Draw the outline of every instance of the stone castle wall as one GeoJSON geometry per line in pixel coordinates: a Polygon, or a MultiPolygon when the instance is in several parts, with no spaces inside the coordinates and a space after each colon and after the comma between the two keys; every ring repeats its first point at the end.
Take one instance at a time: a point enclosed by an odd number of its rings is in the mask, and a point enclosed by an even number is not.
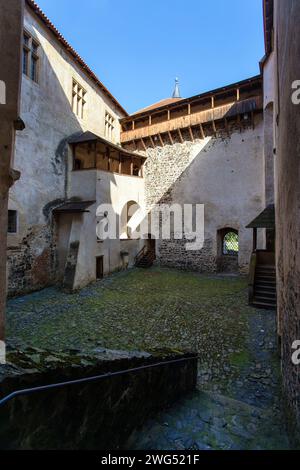
{"type": "Polygon", "coordinates": [[[278,53],[277,61],[278,69],[274,75],[280,81],[275,85],[278,92],[275,111],[278,127],[276,131],[277,140],[276,145],[276,190],[277,194],[276,209],[276,246],[277,278],[278,329],[282,342],[282,367],[285,395],[290,415],[290,431],[295,440],[295,446],[300,446],[300,366],[292,363],[292,356],[296,351],[293,347],[294,342],[300,340],[300,246],[299,242],[300,224],[299,210],[300,206],[299,162],[300,134],[300,120],[299,116],[300,106],[292,103],[291,96],[291,86],[296,77],[300,77],[300,62],[294,59],[300,54],[300,33],[299,29],[300,13],[300,5],[298,1],[288,0],[281,2],[277,0],[275,4],[275,16],[277,20],[274,37],[280,38],[274,48],[278,53]]]}
{"type": "Polygon", "coordinates": [[[265,202],[264,192],[265,188],[264,176],[263,147],[264,143],[262,114],[255,116],[255,127],[247,126],[242,129],[233,129],[229,135],[224,133],[193,141],[186,135],[184,141],[148,149],[146,153],[148,158],[145,165],[145,184],[146,204],[149,209],[152,204],[204,204],[205,216],[205,240],[203,248],[195,251],[187,251],[185,247],[186,240],[178,240],[174,239],[157,241],[157,259],[160,264],[180,268],[211,272],[216,271],[220,254],[218,235],[219,230],[229,227],[239,231],[239,252],[238,267],[243,272],[247,272],[252,248],[252,232],[245,226],[263,210],[265,202]]]}
{"type": "Polygon", "coordinates": [[[71,169],[70,161],[68,166],[68,149],[67,140],[71,135],[89,130],[100,136],[105,136],[105,112],[108,111],[115,119],[115,132],[112,140],[117,143],[120,139],[118,123],[122,113],[81,69],[67,51],[63,49],[54,36],[37,18],[30,9],[25,8],[24,28],[40,45],[38,49],[39,63],[38,84],[23,74],[22,81],[20,114],[27,128],[22,132],[17,132],[13,167],[21,172],[21,176],[10,192],[8,209],[17,211],[17,233],[8,235],[8,265],[9,277],[8,294],[12,295],[27,292],[47,285],[54,280],[55,266],[52,262],[55,250],[52,235],[53,228],[50,222],[51,208],[55,207],[57,201],[62,202],[67,196],[67,176],[71,169]],[[83,117],[76,115],[72,109],[72,90],[73,78],[86,90],[86,109],[83,117]]]}

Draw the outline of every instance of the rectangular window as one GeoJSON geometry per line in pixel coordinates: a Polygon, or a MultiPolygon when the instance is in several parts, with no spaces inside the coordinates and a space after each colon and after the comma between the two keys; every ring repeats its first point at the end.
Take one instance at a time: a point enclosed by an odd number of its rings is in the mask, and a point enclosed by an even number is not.
{"type": "Polygon", "coordinates": [[[73,79],[72,101],[72,107],[73,111],[76,115],[82,119],[84,118],[86,105],[86,92],[82,86],[77,82],[73,79]]]}
{"type": "Polygon", "coordinates": [[[22,63],[23,73],[37,83],[38,81],[38,72],[39,50],[39,45],[36,40],[31,37],[27,32],[24,32],[23,37],[23,58],[22,63]]]}
{"type": "Polygon", "coordinates": [[[114,130],[115,124],[114,119],[107,111],[105,114],[105,137],[109,140],[113,140],[114,130]]]}
{"type": "Polygon", "coordinates": [[[12,234],[17,233],[17,211],[13,210],[8,210],[8,233],[12,234]]]}

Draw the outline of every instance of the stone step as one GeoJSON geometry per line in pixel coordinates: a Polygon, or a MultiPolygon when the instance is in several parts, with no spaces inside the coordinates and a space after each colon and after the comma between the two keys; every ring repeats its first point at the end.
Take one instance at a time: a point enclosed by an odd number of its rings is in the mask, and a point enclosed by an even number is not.
{"type": "Polygon", "coordinates": [[[271,284],[264,284],[258,283],[253,287],[255,287],[255,291],[258,290],[264,290],[262,291],[273,293],[271,294],[276,295],[276,286],[275,286],[271,284]]]}
{"type": "Polygon", "coordinates": [[[274,290],[268,290],[262,287],[256,287],[254,291],[254,295],[255,297],[257,296],[273,299],[277,300],[276,299],[276,291],[274,290]]]}
{"type": "Polygon", "coordinates": [[[267,301],[269,300],[261,301],[263,300],[254,299],[254,300],[252,303],[253,306],[257,308],[262,308],[268,310],[268,309],[273,310],[275,310],[278,304],[267,301]]]}

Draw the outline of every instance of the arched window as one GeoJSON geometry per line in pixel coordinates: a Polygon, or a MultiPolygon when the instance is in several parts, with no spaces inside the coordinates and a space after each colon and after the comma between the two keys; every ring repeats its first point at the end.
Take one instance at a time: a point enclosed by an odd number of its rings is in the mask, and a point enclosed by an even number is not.
{"type": "Polygon", "coordinates": [[[232,229],[224,229],[222,232],[222,254],[225,255],[237,256],[239,251],[239,238],[238,233],[236,230],[232,229]]]}

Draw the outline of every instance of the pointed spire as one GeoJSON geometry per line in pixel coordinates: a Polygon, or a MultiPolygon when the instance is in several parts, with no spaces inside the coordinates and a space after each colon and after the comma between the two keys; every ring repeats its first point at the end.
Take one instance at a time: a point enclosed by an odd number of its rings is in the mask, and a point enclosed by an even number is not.
{"type": "Polygon", "coordinates": [[[175,86],[174,91],[172,97],[173,98],[181,98],[179,86],[179,80],[176,76],[175,82],[175,86]]]}

